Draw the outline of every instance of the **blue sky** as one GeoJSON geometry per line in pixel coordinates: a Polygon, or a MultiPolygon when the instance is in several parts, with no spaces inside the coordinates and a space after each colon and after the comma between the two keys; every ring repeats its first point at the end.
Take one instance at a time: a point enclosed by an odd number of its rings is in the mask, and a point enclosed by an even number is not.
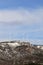
{"type": "Polygon", "coordinates": [[[0,0],[0,8],[2,9],[6,8],[4,9],[12,8],[16,8],[20,7],[31,8],[43,7],[43,0],[0,0]]]}
{"type": "MultiPolygon", "coordinates": [[[[22,40],[36,41],[41,41],[42,42],[43,40],[43,0],[0,0],[0,41],[3,40],[16,40],[14,39],[19,40],[17,39],[22,40]]],[[[42,44],[43,44],[43,43],[42,43],[42,44]]]]}

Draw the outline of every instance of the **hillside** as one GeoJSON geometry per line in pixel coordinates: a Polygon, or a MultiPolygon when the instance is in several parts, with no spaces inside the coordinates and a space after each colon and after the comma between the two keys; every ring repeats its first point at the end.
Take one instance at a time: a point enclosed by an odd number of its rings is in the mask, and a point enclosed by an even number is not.
{"type": "Polygon", "coordinates": [[[35,64],[43,64],[43,49],[37,48],[38,47],[29,43],[31,42],[27,42],[13,41],[7,41],[3,42],[0,42],[0,65],[28,65],[32,63],[35,64]]]}

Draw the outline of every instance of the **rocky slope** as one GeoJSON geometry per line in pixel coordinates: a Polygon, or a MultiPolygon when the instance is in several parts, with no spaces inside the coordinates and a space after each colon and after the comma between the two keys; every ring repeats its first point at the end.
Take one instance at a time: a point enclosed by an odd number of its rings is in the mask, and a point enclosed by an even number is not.
{"type": "Polygon", "coordinates": [[[28,65],[32,63],[36,63],[34,64],[39,63],[37,64],[43,63],[43,50],[40,49],[32,45],[28,42],[22,42],[18,41],[20,42],[16,41],[12,41],[8,42],[0,42],[0,65],[28,65]]]}

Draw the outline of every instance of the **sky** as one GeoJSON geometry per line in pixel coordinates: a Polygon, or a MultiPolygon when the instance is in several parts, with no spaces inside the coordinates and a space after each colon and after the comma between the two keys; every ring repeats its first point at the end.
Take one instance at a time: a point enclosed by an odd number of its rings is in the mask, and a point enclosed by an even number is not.
{"type": "Polygon", "coordinates": [[[43,44],[43,0],[0,0],[0,41],[7,40],[26,40],[30,41],[35,44],[43,44]]]}

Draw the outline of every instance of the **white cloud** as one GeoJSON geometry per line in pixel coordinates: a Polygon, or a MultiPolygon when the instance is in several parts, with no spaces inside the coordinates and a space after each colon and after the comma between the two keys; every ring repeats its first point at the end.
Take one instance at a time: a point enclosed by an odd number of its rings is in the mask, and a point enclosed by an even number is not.
{"type": "Polygon", "coordinates": [[[28,23],[29,24],[34,23],[38,23],[43,22],[43,8],[38,8],[40,9],[35,9],[31,11],[30,10],[22,9],[9,10],[0,10],[0,22],[5,22],[6,24],[6,22],[10,23],[14,22],[12,23],[28,23]]]}

